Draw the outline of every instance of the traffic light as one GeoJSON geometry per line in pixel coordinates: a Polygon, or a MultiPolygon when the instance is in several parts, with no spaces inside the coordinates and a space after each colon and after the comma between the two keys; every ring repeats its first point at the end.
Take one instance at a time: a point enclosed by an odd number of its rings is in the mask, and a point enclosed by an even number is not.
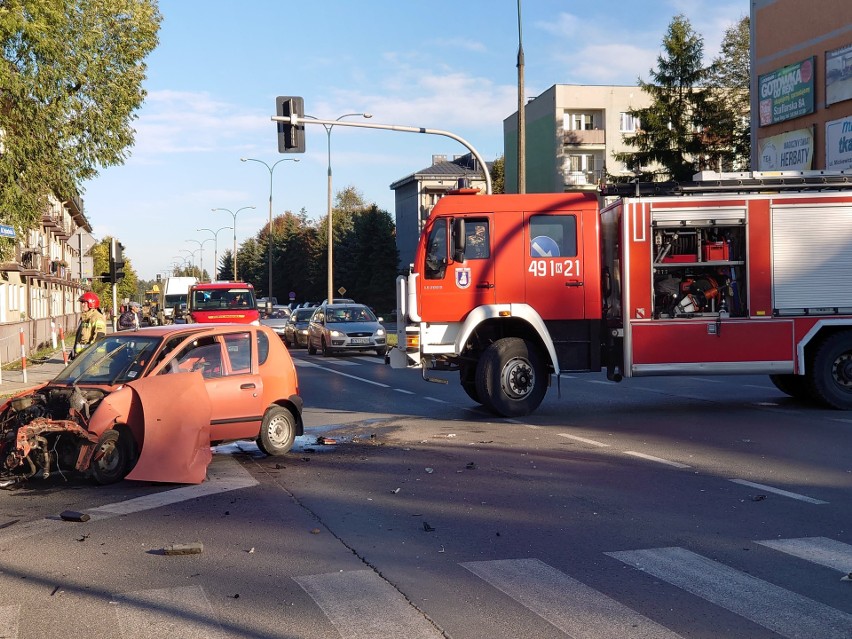
{"type": "MultiPolygon", "coordinates": [[[[305,153],[305,147],[304,124],[293,124],[289,122],[283,122],[277,121],[278,143],[278,149],[280,153],[305,153]]],[[[300,118],[304,118],[304,101],[302,97],[288,96],[278,96],[276,100],[276,112],[278,117],[289,117],[294,115],[300,118]]]]}
{"type": "Polygon", "coordinates": [[[109,263],[110,268],[109,277],[109,281],[112,283],[116,283],[125,277],[125,261],[123,255],[124,246],[119,242],[113,240],[110,246],[111,249],[109,263]]]}

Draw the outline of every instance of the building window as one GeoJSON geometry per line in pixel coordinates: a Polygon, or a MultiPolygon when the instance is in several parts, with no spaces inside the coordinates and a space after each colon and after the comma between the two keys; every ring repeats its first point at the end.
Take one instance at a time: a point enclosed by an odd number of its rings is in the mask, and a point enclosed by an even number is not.
{"type": "Polygon", "coordinates": [[[639,118],[626,112],[622,112],[620,115],[620,132],[625,133],[635,133],[640,127],[640,123],[639,118]]]}
{"type": "Polygon", "coordinates": [[[563,130],[571,130],[575,131],[586,130],[594,130],[594,119],[591,114],[575,113],[566,113],[563,117],[563,130]]]}

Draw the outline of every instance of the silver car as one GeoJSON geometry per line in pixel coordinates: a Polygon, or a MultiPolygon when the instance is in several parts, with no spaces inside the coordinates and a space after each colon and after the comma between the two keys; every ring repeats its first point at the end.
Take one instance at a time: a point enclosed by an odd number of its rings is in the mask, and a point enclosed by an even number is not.
{"type": "Polygon", "coordinates": [[[317,308],[312,315],[308,329],[308,353],[312,355],[321,350],[324,356],[328,357],[339,351],[348,350],[373,350],[382,358],[387,352],[386,332],[380,322],[369,308],[361,304],[346,303],[324,305],[317,308]]]}

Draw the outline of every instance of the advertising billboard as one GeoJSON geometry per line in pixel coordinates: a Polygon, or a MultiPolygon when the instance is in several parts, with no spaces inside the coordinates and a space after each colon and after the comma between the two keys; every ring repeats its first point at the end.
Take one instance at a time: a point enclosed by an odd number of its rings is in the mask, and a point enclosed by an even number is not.
{"type": "Polygon", "coordinates": [[[852,170],[852,115],[838,120],[826,122],[826,162],[825,169],[830,170],[852,170]]]}
{"type": "Polygon", "coordinates": [[[759,141],[758,170],[763,171],[795,171],[808,170],[813,169],[814,137],[812,128],[806,128],[793,131],[761,139],[759,141]]]}
{"type": "Polygon", "coordinates": [[[826,106],[852,98],[852,44],[826,52],[825,62],[826,106]]]}
{"type": "Polygon", "coordinates": [[[765,126],[788,120],[814,112],[814,77],[815,60],[813,56],[802,61],[791,64],[758,77],[759,99],[759,126],[765,126]]]}

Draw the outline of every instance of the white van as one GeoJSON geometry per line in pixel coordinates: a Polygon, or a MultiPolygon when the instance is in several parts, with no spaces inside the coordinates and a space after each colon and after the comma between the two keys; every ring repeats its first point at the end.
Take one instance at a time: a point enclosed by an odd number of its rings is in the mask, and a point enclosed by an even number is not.
{"type": "Polygon", "coordinates": [[[163,314],[164,319],[164,323],[172,323],[174,319],[174,311],[175,307],[181,304],[187,305],[189,288],[197,283],[197,278],[193,277],[170,277],[165,279],[160,295],[160,308],[163,314]]]}

